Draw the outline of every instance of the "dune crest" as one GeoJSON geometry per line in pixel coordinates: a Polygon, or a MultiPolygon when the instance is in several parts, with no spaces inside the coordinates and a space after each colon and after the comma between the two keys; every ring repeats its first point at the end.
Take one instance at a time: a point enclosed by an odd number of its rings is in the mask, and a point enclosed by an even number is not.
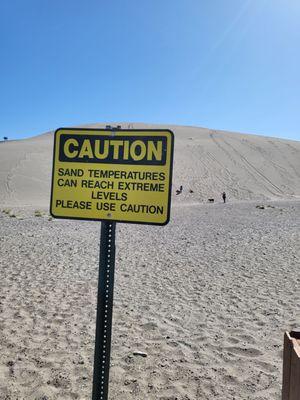
{"type": "MultiPolygon", "coordinates": [[[[219,198],[224,189],[231,200],[295,199],[300,197],[300,142],[274,138],[220,131],[194,127],[132,123],[118,123],[124,129],[142,129],[169,128],[175,133],[175,152],[174,163],[173,192],[182,185],[183,191],[180,196],[172,196],[175,204],[183,201],[198,202],[207,201],[208,198],[219,198]]],[[[53,132],[49,132],[29,139],[4,142],[0,142],[0,204],[10,206],[48,206],[50,195],[50,184],[52,164],[53,132]]],[[[96,128],[105,127],[105,124],[90,124],[83,127],[96,128]]]]}

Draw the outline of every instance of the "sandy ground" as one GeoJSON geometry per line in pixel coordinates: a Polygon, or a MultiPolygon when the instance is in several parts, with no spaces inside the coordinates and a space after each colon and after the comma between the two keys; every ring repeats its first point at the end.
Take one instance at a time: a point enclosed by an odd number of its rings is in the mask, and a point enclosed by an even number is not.
{"type": "MultiPolygon", "coordinates": [[[[299,261],[300,201],[264,201],[265,209],[256,208],[258,201],[206,204],[174,202],[171,223],[164,227],[118,224],[114,313],[110,394],[110,400],[209,400],[213,399],[232,400],[280,400],[281,387],[283,333],[300,323],[299,261]],[[147,352],[146,358],[132,355],[136,350],[147,352]]],[[[15,400],[90,399],[91,393],[100,224],[95,222],[81,222],[65,220],[49,220],[47,215],[34,216],[34,209],[16,208],[0,212],[0,400],[15,400]]]]}
{"type": "MultiPolygon", "coordinates": [[[[110,395],[110,400],[248,400],[280,400],[281,386],[283,333],[300,324],[299,300],[300,214],[300,142],[191,127],[159,126],[172,129],[175,134],[175,144],[172,210],[170,224],[164,227],[117,224],[117,253],[110,395]],[[225,190],[229,200],[228,204],[221,204],[220,194],[225,190]],[[181,184],[184,189],[180,196],[173,195],[181,184]],[[135,356],[136,351],[146,352],[147,357],[135,356]],[[207,204],[207,198],[215,198],[215,204],[207,204]],[[255,206],[265,204],[263,210],[255,206]]],[[[48,219],[53,140],[52,132],[28,140],[0,142],[0,400],[86,400],[91,398],[99,250],[100,223],[48,219]]],[[[158,128],[153,125],[119,123],[123,129],[158,128]]],[[[89,127],[102,127],[106,124],[96,124],[89,127]]]]}

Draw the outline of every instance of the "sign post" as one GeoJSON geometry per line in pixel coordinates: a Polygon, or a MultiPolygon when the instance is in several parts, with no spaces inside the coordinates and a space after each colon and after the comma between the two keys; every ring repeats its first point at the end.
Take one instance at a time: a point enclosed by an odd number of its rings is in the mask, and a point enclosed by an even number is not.
{"type": "Polygon", "coordinates": [[[95,343],[94,366],[93,387],[92,400],[108,400],[108,395],[109,369],[111,343],[112,321],[113,300],[114,280],[115,258],[115,232],[116,226],[115,222],[110,222],[102,221],[101,226],[100,255],[99,269],[98,292],[97,309],[96,330],[95,343]]]}
{"type": "Polygon", "coordinates": [[[115,261],[115,238],[116,222],[135,223],[157,225],[165,225],[169,222],[170,214],[172,172],[174,140],[172,132],[164,129],[158,130],[122,130],[118,129],[94,129],[62,128],[55,131],[50,212],[54,218],[60,218],[101,221],[101,231],[99,273],[93,383],[92,400],[108,400],[108,393],[111,341],[115,261]]]}

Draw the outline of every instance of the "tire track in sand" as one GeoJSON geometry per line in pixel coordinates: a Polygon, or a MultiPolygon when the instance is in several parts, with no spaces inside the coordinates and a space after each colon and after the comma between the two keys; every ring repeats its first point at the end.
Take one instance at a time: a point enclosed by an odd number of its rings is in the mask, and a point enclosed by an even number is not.
{"type": "Polygon", "coordinates": [[[278,196],[277,194],[284,195],[284,192],[277,186],[267,177],[261,172],[244,156],[234,147],[223,138],[219,135],[219,140],[223,142],[223,146],[220,142],[218,142],[214,136],[215,132],[214,131],[210,133],[210,136],[214,142],[229,158],[234,164],[239,166],[246,170],[247,173],[253,178],[256,183],[262,183],[265,188],[273,195],[278,196]],[[243,162],[238,162],[233,158],[232,154],[234,154],[243,162]],[[225,148],[224,143],[230,150],[230,151],[225,148]],[[270,189],[273,188],[273,190],[270,189]]]}
{"type": "MultiPolygon", "coordinates": [[[[249,167],[251,169],[257,174],[268,184],[269,184],[277,191],[282,195],[284,195],[284,192],[275,184],[265,175],[258,169],[244,156],[240,153],[229,143],[223,138],[222,139],[227,146],[231,148],[234,153],[240,156],[240,157],[249,167]]],[[[267,186],[266,187],[270,192],[274,194],[267,186]]]]}
{"type": "Polygon", "coordinates": [[[19,159],[14,166],[12,166],[7,174],[4,185],[5,185],[6,192],[8,196],[9,199],[13,200],[17,200],[16,197],[16,192],[13,188],[13,186],[12,182],[14,177],[15,177],[15,173],[21,166],[21,165],[23,162],[28,160],[28,155],[27,153],[23,153],[23,155],[19,159]]]}

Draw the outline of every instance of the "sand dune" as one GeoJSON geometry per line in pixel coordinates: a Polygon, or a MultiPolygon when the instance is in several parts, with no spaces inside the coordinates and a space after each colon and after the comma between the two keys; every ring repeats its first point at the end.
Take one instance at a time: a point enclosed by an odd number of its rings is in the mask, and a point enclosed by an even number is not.
{"type": "MultiPolygon", "coordinates": [[[[209,198],[220,198],[220,193],[225,190],[231,200],[300,198],[300,142],[250,135],[218,131],[201,128],[173,126],[167,126],[175,133],[174,177],[173,182],[174,188],[183,185],[185,190],[182,196],[174,197],[174,201],[205,201],[209,198]],[[195,193],[188,193],[191,189],[195,193]]],[[[0,143],[0,204],[12,206],[22,205],[48,206],[50,193],[50,178],[52,165],[53,133],[51,132],[30,139],[0,143]]],[[[135,124],[121,124],[122,128],[147,128],[154,129],[155,125],[135,124]]],[[[94,124],[85,127],[103,127],[106,125],[94,124]]]]}
{"type": "MultiPolygon", "coordinates": [[[[188,127],[169,126],[175,132],[175,150],[173,204],[170,225],[159,227],[143,225],[117,224],[117,246],[110,390],[110,400],[281,400],[281,389],[283,332],[299,326],[300,200],[300,142],[188,127]],[[225,189],[230,202],[223,205],[219,194],[225,189]],[[185,189],[178,197],[174,192],[181,184],[185,189]],[[147,357],[136,357],[137,350],[146,353],[147,357]],[[218,201],[207,205],[207,199],[213,197],[218,201]]],[[[52,158],[53,132],[29,139],[0,143],[0,400],[87,400],[91,398],[98,269],[100,223],[53,219],[49,217],[50,180],[52,158]]],[[[153,125],[122,124],[123,128],[153,128],[153,125]]]]}

